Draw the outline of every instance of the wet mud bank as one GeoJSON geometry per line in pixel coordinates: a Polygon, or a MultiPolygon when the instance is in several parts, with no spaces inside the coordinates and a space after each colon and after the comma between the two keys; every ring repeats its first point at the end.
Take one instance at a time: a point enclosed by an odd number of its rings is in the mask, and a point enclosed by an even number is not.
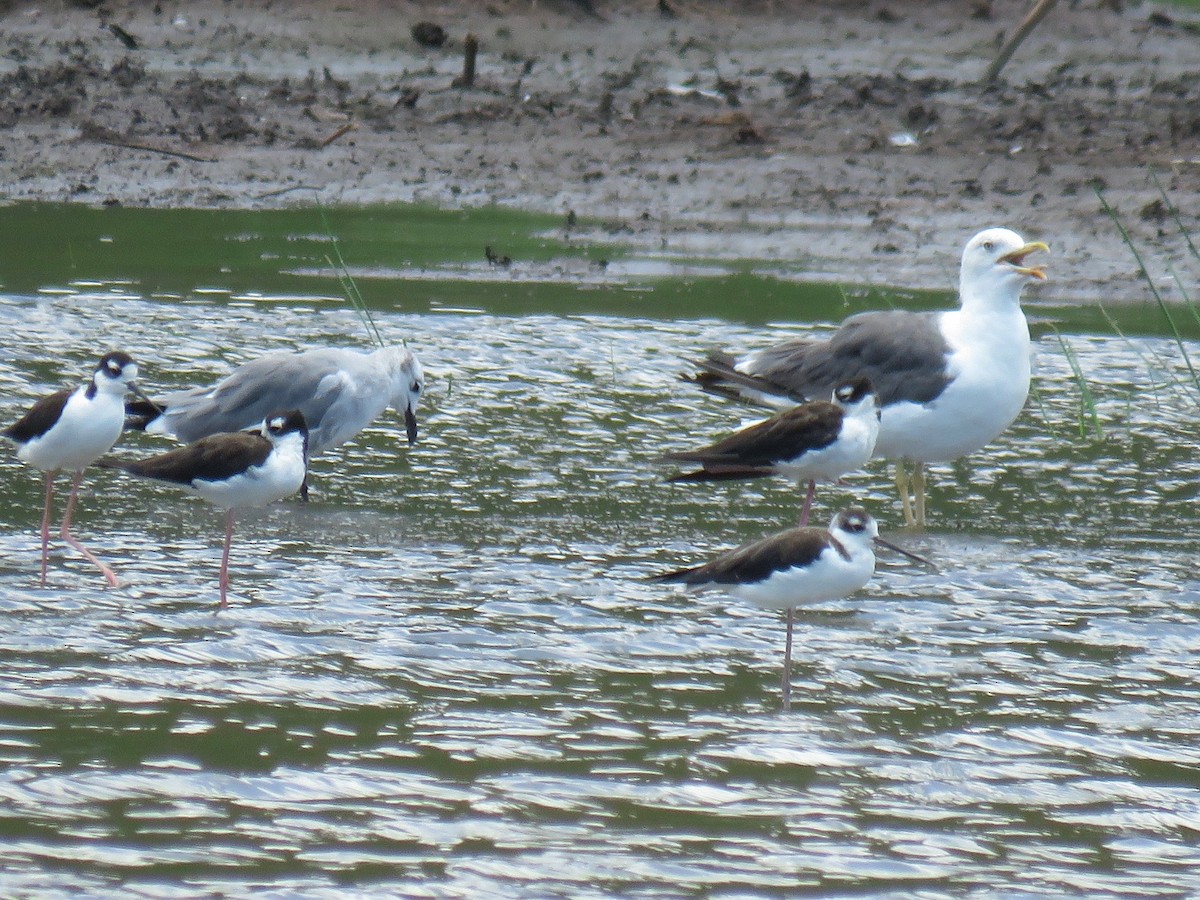
{"type": "Polygon", "coordinates": [[[920,288],[950,288],[962,242],[979,227],[1002,223],[1052,245],[1051,280],[1038,293],[1047,300],[1145,301],[1149,292],[1100,197],[1117,210],[1167,297],[1183,296],[1167,275],[1172,267],[1191,290],[1200,272],[1183,233],[1200,236],[1200,17],[1169,6],[1088,2],[1055,8],[990,87],[979,83],[1002,38],[1025,12],[1020,2],[821,4],[789,0],[731,5],[696,1],[439,3],[105,2],[0,3],[0,184],[7,199],[155,206],[263,208],[307,204],[419,202],[448,207],[493,205],[555,213],[590,226],[595,237],[679,254],[803,262],[813,278],[920,288]],[[473,79],[463,78],[468,35],[478,43],[473,79]]]}

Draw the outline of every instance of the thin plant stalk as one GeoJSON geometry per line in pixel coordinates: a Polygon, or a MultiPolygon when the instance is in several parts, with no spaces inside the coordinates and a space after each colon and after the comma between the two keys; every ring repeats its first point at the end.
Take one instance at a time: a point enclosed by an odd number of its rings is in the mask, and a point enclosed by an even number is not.
{"type": "MultiPolygon", "coordinates": [[[[1190,233],[1181,218],[1178,207],[1172,203],[1156,173],[1150,173],[1166,209],[1172,216],[1181,235],[1194,258],[1200,261],[1200,252],[1197,248],[1190,233]]],[[[1200,310],[1193,301],[1184,282],[1179,276],[1173,267],[1168,262],[1168,269],[1180,292],[1189,311],[1196,322],[1200,325],[1200,310]]]]}
{"type": "Polygon", "coordinates": [[[1055,328],[1055,334],[1071,369],[1080,395],[1080,408],[1078,420],[1079,437],[1086,437],[1088,433],[1085,417],[1090,420],[1092,430],[1097,438],[1103,440],[1104,434],[1097,411],[1095,399],[1075,353],[1067,340],[1055,328]]]}
{"type": "Polygon", "coordinates": [[[1045,404],[1045,400],[1037,382],[1038,378],[1032,378],[1030,385],[1031,393],[1037,406],[1043,424],[1052,435],[1057,438],[1059,433],[1053,421],[1045,404]]]}
{"type": "MultiPolygon", "coordinates": [[[[1184,393],[1191,393],[1194,388],[1174,374],[1171,368],[1154,353],[1148,356],[1134,341],[1125,334],[1119,324],[1103,304],[1098,302],[1097,307],[1114,333],[1118,335],[1140,358],[1150,374],[1157,377],[1158,381],[1152,381],[1148,386],[1154,393],[1154,399],[1156,406],[1162,406],[1157,391],[1160,384],[1172,383],[1184,393]]],[[[1200,397],[1195,398],[1200,402],[1200,397]]]]}
{"type": "Polygon", "coordinates": [[[339,243],[329,224],[324,206],[318,203],[318,209],[327,235],[330,241],[337,261],[336,265],[329,255],[325,255],[326,261],[334,271],[342,290],[363,322],[373,343],[380,348],[384,347],[385,343],[368,306],[352,277],[341,253],[339,243]]]}
{"type": "Polygon", "coordinates": [[[1195,388],[1200,389],[1200,379],[1187,351],[1182,336],[1166,302],[1157,287],[1132,239],[1117,213],[1108,203],[1098,188],[1096,192],[1105,211],[1113,221],[1139,267],[1140,272],[1168,323],[1175,341],[1190,375],[1195,388]]]}
{"type": "Polygon", "coordinates": [[[1177,206],[1171,202],[1156,173],[1151,172],[1151,176],[1163,200],[1165,207],[1172,216],[1193,257],[1200,261],[1200,251],[1193,241],[1190,233],[1187,229],[1182,220],[1177,206]]]}

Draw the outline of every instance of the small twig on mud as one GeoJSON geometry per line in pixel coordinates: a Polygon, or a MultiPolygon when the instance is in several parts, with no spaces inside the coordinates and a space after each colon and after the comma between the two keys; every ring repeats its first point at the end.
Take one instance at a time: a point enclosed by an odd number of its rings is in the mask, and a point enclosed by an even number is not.
{"type": "Polygon", "coordinates": [[[473,88],[476,68],[476,60],[479,44],[478,38],[473,34],[468,33],[464,41],[464,50],[463,71],[461,76],[452,82],[452,87],[465,88],[473,88]]]}
{"type": "Polygon", "coordinates": [[[267,199],[300,190],[306,190],[319,191],[323,189],[320,186],[300,184],[302,185],[295,185],[268,191],[254,195],[252,199],[258,200],[267,199]]]}
{"type": "Polygon", "coordinates": [[[1003,46],[986,72],[983,79],[984,84],[992,83],[1018,47],[1028,36],[1042,19],[1046,16],[1057,2],[1057,0],[1038,0],[1013,34],[1003,46]]]}
{"type": "Polygon", "coordinates": [[[119,147],[156,153],[198,162],[215,162],[215,158],[202,156],[184,151],[170,149],[136,141],[130,141],[123,138],[117,133],[99,126],[91,126],[82,128],[81,138],[119,147]]]}
{"type": "Polygon", "coordinates": [[[327,137],[318,143],[318,148],[322,149],[328,146],[341,137],[357,128],[356,122],[349,122],[340,127],[327,137]]]}
{"type": "Polygon", "coordinates": [[[118,24],[110,23],[108,26],[109,31],[129,50],[136,50],[140,49],[138,40],[132,35],[118,24]]]}

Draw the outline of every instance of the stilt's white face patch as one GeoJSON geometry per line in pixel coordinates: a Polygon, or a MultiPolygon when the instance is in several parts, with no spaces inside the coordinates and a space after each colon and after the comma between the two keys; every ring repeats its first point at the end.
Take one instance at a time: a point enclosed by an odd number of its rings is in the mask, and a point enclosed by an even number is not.
{"type": "Polygon", "coordinates": [[[285,418],[280,415],[269,420],[268,427],[272,432],[279,432],[283,430],[286,422],[285,418]]]}

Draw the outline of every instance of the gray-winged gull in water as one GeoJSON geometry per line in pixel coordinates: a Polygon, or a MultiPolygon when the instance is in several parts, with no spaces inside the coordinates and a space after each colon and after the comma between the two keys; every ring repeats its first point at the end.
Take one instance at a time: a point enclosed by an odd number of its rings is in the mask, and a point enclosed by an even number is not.
{"type": "Polygon", "coordinates": [[[334,348],[274,352],[248,362],[212,386],[168,393],[158,401],[161,412],[138,402],[127,405],[130,426],[150,432],[171,435],[188,444],[207,436],[253,428],[280,409],[298,409],[308,425],[308,452],[313,456],[338,446],[355,436],[391,406],[403,415],[409,444],[417,441],[416,409],[426,382],[420,362],[406,346],[387,346],[371,352],[334,348]]]}
{"type": "Polygon", "coordinates": [[[1028,242],[1010,229],[989,227],[969,240],[962,254],[958,309],[939,312],[882,311],[858,314],[847,319],[829,341],[800,337],[740,356],[715,351],[699,364],[700,371],[688,378],[710,392],[777,406],[830,395],[836,386],[859,374],[868,376],[878,392],[882,418],[874,456],[897,460],[897,483],[907,524],[925,524],[924,463],[952,460],[980,449],[1008,428],[1023,408],[1029,390],[1031,346],[1027,322],[1019,302],[1025,284],[1046,278],[1042,266],[1025,266],[1026,256],[1049,248],[1042,242],[1028,242]],[[914,462],[912,484],[916,502],[910,501],[905,459],[914,462]]]}

